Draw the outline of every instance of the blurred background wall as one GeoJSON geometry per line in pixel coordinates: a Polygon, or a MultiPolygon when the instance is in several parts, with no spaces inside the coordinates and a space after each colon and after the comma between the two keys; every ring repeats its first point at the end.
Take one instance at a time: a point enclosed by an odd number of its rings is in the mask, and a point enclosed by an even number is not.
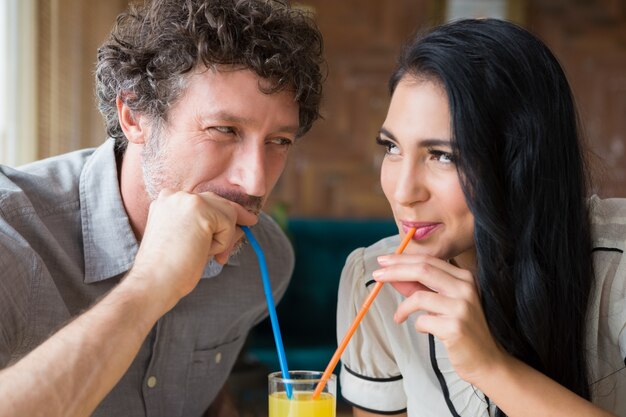
{"type": "MultiPolygon", "coordinates": [[[[324,117],[296,147],[286,171],[270,201],[272,209],[293,217],[388,217],[390,213],[378,184],[378,173],[383,151],[374,144],[374,137],[385,117],[388,102],[387,81],[402,43],[417,30],[463,15],[504,17],[520,23],[545,41],[561,61],[572,84],[597,169],[598,190],[599,194],[626,197],[626,0],[303,0],[293,4],[311,11],[324,34],[328,72],[322,113],[324,117]]],[[[37,44],[37,123],[38,142],[33,157],[40,158],[102,143],[105,134],[101,118],[94,105],[93,71],[97,47],[111,28],[116,15],[127,7],[127,0],[36,0],[37,44]]]]}

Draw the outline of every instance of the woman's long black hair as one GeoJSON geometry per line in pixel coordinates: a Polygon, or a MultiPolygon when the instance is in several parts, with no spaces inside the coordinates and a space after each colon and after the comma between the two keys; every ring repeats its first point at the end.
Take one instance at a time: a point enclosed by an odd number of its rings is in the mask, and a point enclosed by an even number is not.
{"type": "Polygon", "coordinates": [[[475,237],[477,256],[477,282],[486,319],[494,337],[506,351],[584,398],[590,399],[585,344],[585,322],[587,306],[593,281],[590,228],[586,198],[588,183],[579,130],[578,119],[570,87],[557,60],[545,45],[524,29],[505,21],[486,19],[457,21],[436,28],[407,46],[390,81],[391,93],[403,77],[434,80],[444,88],[448,96],[453,134],[453,150],[466,199],[475,219],[475,237]]]}

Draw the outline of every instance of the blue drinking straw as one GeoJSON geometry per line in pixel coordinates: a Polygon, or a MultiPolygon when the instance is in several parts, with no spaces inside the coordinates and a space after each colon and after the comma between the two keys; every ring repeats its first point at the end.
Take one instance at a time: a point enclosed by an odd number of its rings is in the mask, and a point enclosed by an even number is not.
{"type": "Polygon", "coordinates": [[[288,380],[290,379],[288,369],[286,357],[279,326],[272,292],[264,254],[259,244],[247,226],[240,226],[253,248],[258,259],[261,272],[264,290],[275,342],[278,353],[279,363],[283,377],[286,381],[285,386],[288,398],[292,399],[292,387],[288,380]]]}

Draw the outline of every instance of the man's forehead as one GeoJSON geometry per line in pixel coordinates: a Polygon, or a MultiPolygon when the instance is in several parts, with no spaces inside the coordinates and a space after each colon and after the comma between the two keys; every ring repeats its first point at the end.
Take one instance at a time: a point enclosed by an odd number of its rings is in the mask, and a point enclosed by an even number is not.
{"type": "Polygon", "coordinates": [[[234,65],[216,64],[208,67],[204,64],[200,63],[189,73],[192,75],[200,75],[208,73],[215,75],[223,74],[224,75],[235,73],[244,73],[252,75],[256,80],[260,91],[267,94],[274,94],[282,92],[287,92],[293,95],[295,101],[295,89],[293,85],[287,84],[279,86],[281,80],[265,77],[259,74],[252,68],[247,67],[243,65],[234,65]]]}
{"type": "Polygon", "coordinates": [[[216,114],[222,111],[224,118],[244,117],[237,109],[249,109],[252,105],[258,111],[263,109],[259,106],[274,104],[292,108],[297,108],[299,104],[295,98],[295,92],[288,89],[272,90],[276,85],[270,80],[262,78],[249,69],[239,69],[235,67],[228,67],[220,69],[210,68],[197,69],[187,78],[185,88],[180,101],[194,100],[199,107],[216,114]]]}

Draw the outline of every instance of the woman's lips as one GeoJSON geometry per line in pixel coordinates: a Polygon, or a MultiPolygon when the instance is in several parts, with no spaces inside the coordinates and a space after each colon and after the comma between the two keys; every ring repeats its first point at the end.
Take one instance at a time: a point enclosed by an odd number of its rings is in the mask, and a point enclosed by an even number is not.
{"type": "Polygon", "coordinates": [[[437,229],[442,223],[428,223],[406,222],[402,222],[402,227],[405,234],[412,228],[417,228],[413,236],[412,240],[421,240],[426,238],[431,235],[433,231],[437,229]]]}

